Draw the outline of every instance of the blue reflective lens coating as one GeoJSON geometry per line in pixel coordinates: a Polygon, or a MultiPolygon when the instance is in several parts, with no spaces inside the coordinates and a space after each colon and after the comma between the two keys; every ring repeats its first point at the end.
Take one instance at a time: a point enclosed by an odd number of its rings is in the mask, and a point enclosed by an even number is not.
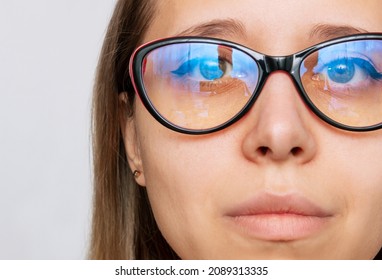
{"type": "Polygon", "coordinates": [[[300,74],[302,83],[304,90],[315,107],[325,115],[337,122],[348,126],[359,127],[373,126],[382,122],[382,40],[376,40],[366,39],[335,44],[324,47],[312,53],[304,59],[300,69],[300,74]]]}
{"type": "Polygon", "coordinates": [[[245,106],[249,101],[258,83],[259,77],[259,67],[256,61],[248,54],[237,49],[222,45],[210,43],[191,43],[187,42],[167,45],[156,49],[147,54],[144,60],[144,68],[143,77],[146,94],[157,112],[168,121],[177,126],[189,129],[209,129],[220,125],[234,118],[245,106]]]}

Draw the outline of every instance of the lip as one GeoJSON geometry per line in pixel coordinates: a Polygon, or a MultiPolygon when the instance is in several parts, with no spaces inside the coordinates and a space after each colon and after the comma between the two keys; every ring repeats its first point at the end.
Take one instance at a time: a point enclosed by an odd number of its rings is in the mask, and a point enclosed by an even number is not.
{"type": "Polygon", "coordinates": [[[316,234],[327,226],[330,220],[334,215],[331,211],[324,209],[302,195],[296,194],[291,194],[281,195],[266,193],[259,193],[255,197],[232,208],[226,215],[230,224],[237,230],[244,234],[253,238],[269,241],[290,241],[303,239],[316,234]]]}

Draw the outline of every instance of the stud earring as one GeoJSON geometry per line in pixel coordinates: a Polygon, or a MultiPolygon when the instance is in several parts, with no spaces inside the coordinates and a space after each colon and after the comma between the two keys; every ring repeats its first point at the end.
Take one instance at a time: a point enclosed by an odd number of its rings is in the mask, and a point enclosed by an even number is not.
{"type": "Polygon", "coordinates": [[[136,178],[136,179],[142,174],[141,171],[135,170],[133,173],[134,178],[136,178]]]}

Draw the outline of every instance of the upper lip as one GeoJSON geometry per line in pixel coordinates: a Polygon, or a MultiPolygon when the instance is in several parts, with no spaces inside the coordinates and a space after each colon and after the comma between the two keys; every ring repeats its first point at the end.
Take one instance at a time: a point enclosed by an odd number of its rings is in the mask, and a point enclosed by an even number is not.
{"type": "Polygon", "coordinates": [[[286,215],[284,214],[317,217],[328,217],[333,216],[332,212],[321,207],[316,204],[304,196],[296,193],[288,194],[275,194],[264,192],[257,194],[252,198],[237,205],[227,212],[227,216],[234,217],[242,216],[265,215],[286,215]]]}

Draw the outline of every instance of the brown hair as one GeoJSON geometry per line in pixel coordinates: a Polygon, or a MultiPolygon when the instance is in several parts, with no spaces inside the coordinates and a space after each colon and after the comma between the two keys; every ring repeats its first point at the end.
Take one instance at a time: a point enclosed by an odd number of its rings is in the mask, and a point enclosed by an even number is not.
{"type": "Polygon", "coordinates": [[[121,114],[127,114],[132,118],[133,112],[134,91],[129,81],[128,68],[129,59],[133,51],[139,44],[153,16],[154,4],[149,0],[118,0],[108,28],[98,65],[94,91],[92,116],[94,168],[94,185],[92,235],[89,257],[93,259],[174,259],[178,258],[162,236],[157,226],[152,213],[145,189],[137,186],[128,166],[119,122],[121,114]],[[127,92],[128,100],[126,106],[121,106],[118,95],[122,92],[127,92]]]}

